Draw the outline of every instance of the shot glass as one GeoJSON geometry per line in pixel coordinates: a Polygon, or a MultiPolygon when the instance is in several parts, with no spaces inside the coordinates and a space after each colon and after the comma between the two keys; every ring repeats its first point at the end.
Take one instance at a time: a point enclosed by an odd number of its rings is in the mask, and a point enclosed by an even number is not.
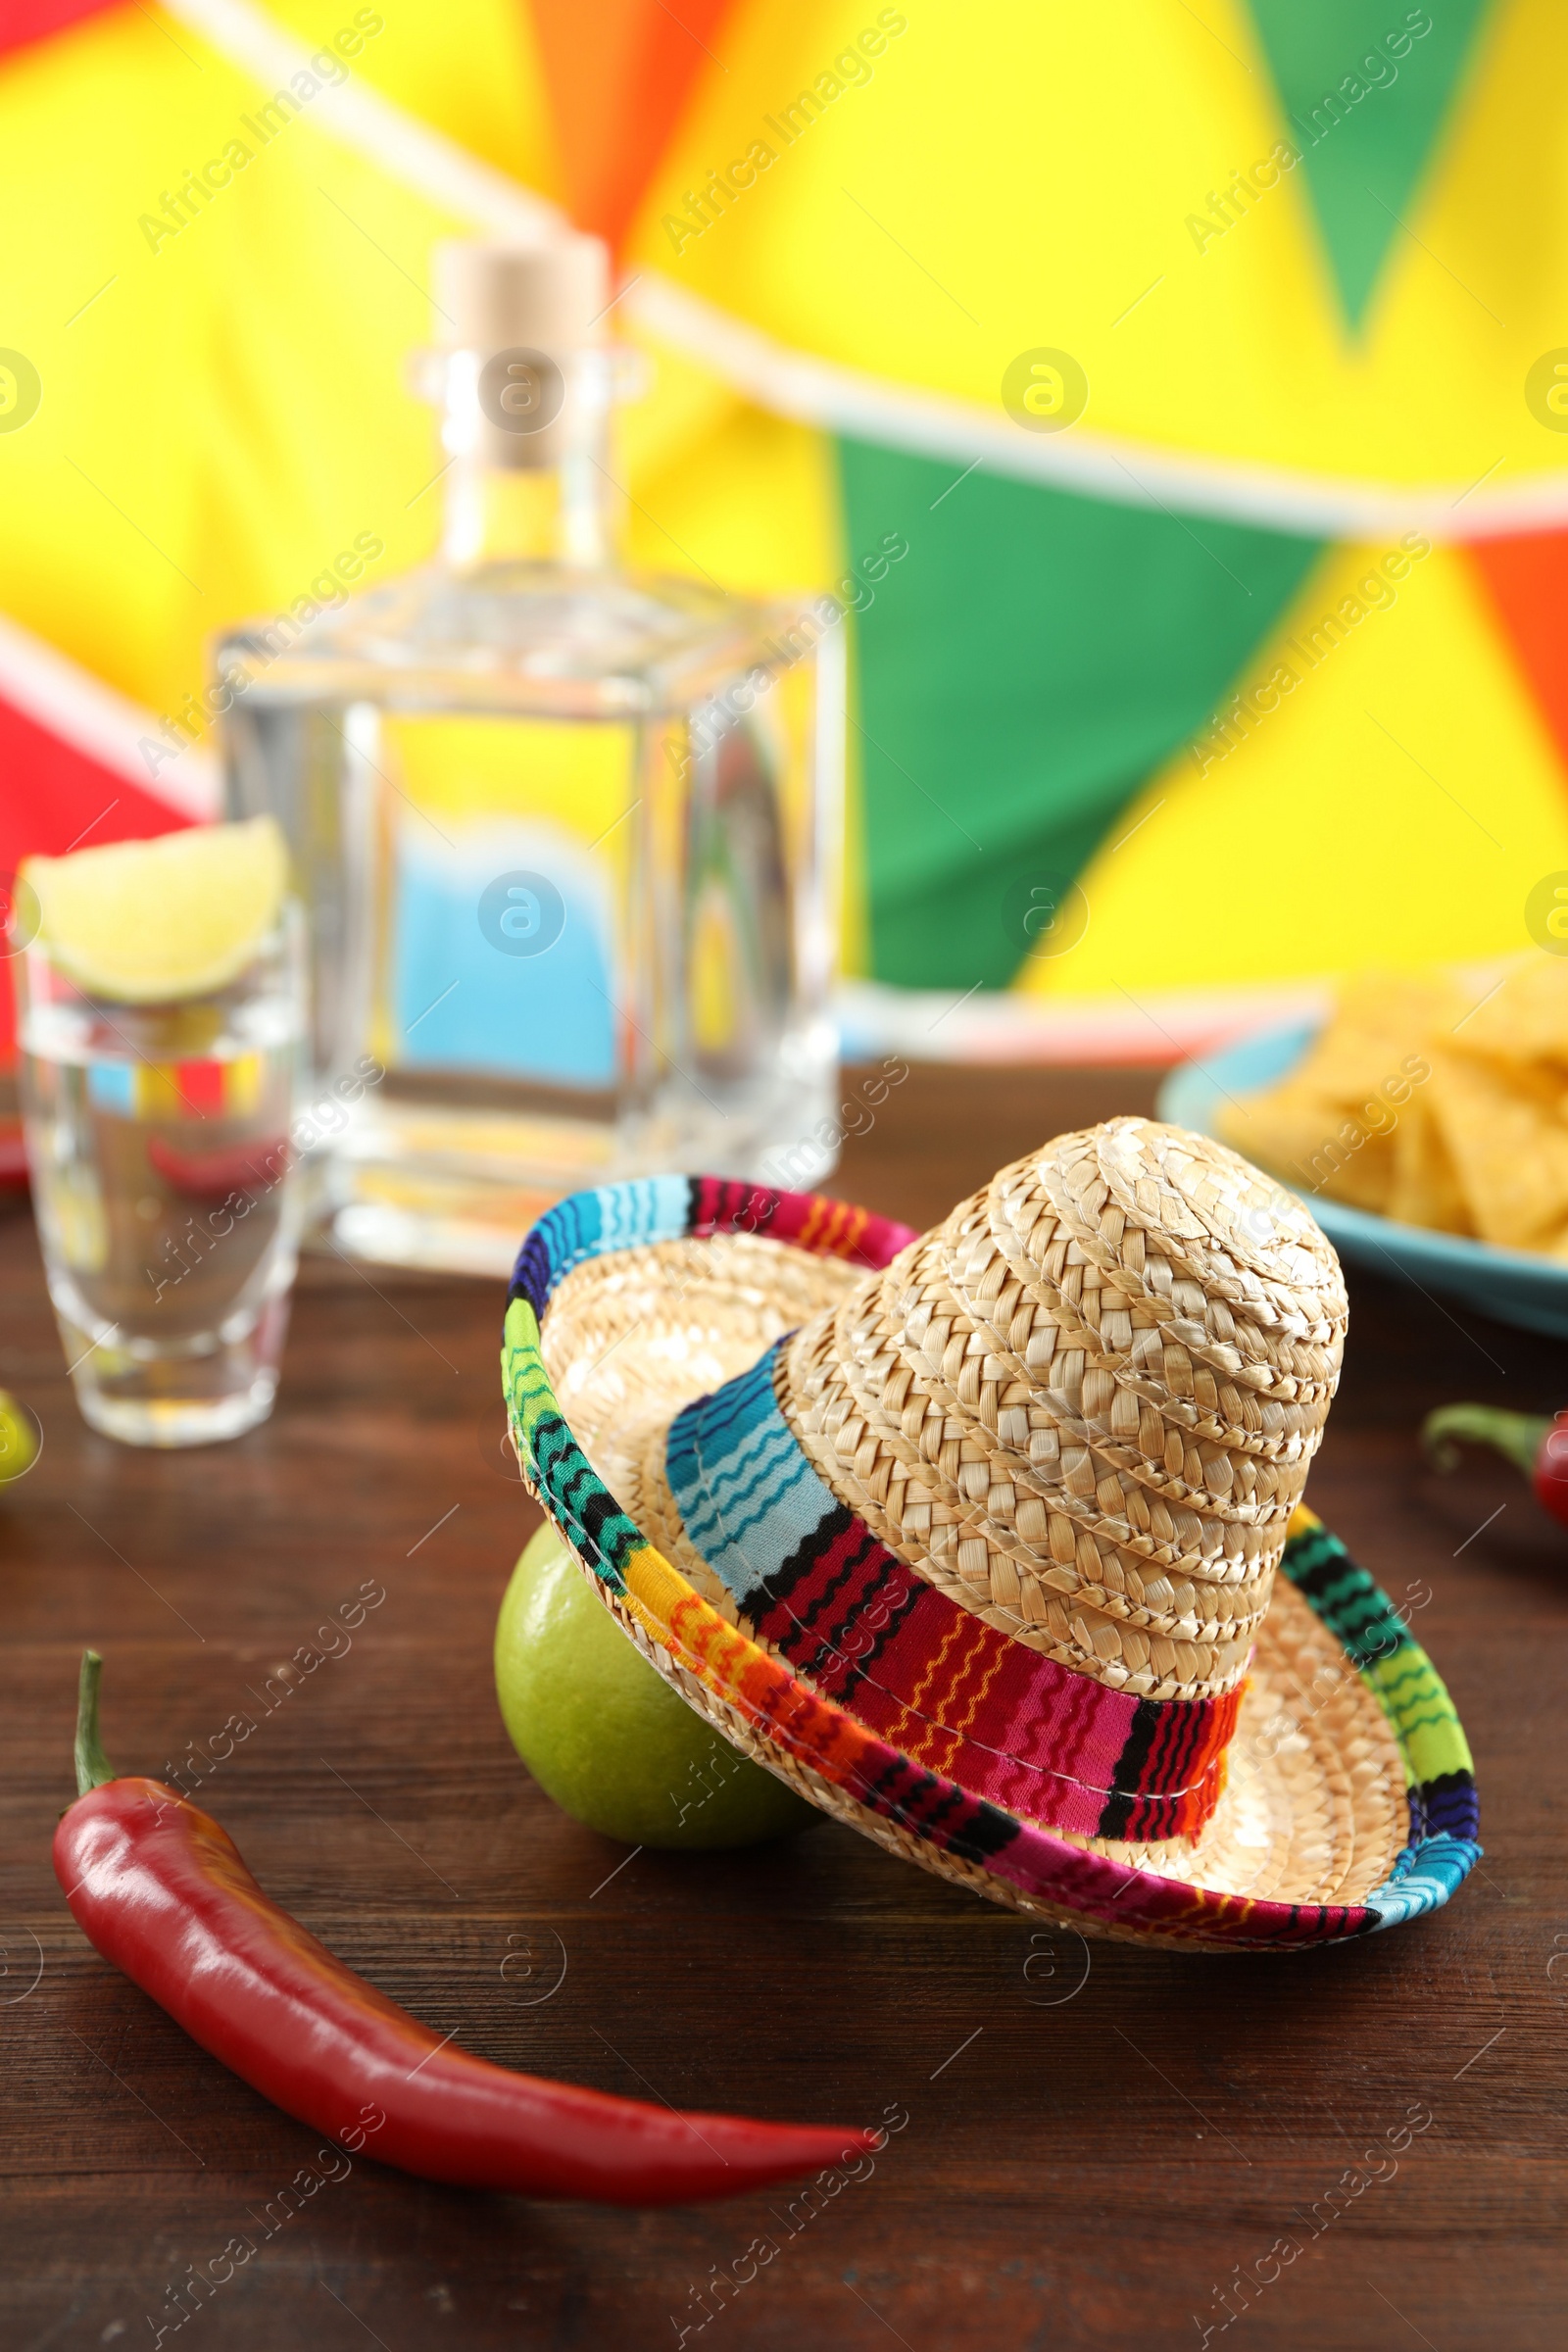
{"type": "Polygon", "coordinates": [[[291,902],[249,966],[222,989],[166,1004],[130,1004],[83,993],[36,939],[16,951],[21,1098],[45,1272],[79,1408],[92,1428],[126,1444],[173,1448],[234,1438],[266,1419],[274,1399],[297,1256],[301,1200],[292,1129],[304,1066],[306,1011],[301,919],[291,902]]]}

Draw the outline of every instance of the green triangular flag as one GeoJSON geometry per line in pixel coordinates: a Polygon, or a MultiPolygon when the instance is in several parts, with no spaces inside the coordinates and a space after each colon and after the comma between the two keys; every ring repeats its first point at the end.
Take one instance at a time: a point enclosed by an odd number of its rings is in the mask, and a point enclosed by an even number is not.
{"type": "Polygon", "coordinates": [[[1153,772],[1200,730],[1270,635],[1322,552],[1318,542],[1221,517],[1185,517],[841,437],[847,546],[886,556],[857,613],[857,741],[862,770],[872,966],[877,979],[923,989],[1005,988],[1058,914],[1071,926],[1092,913],[1073,882],[1153,772]]]}
{"type": "Polygon", "coordinates": [[[1291,138],[1301,151],[1315,208],[1348,318],[1358,328],[1374,283],[1438,138],[1489,0],[1437,0],[1437,7],[1403,8],[1395,0],[1249,0],[1283,103],[1291,138]]]}

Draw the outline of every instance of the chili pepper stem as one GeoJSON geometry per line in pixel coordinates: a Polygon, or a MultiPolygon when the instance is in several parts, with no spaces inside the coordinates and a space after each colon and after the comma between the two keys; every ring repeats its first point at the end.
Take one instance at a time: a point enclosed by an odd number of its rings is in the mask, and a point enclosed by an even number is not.
{"type": "Polygon", "coordinates": [[[1438,1468],[1451,1469],[1459,1458],[1456,1439],[1490,1446],[1509,1459],[1527,1477],[1533,1476],[1540,1447],[1552,1425],[1550,1419],[1478,1404],[1462,1403],[1437,1409],[1426,1417],[1421,1433],[1423,1446],[1438,1468]]]}
{"type": "Polygon", "coordinates": [[[119,1777],[105,1754],[100,1741],[98,1712],[102,1657],[89,1649],[83,1652],[78,1683],[78,1704],[74,1743],[74,1756],[78,1798],[119,1777]]]}

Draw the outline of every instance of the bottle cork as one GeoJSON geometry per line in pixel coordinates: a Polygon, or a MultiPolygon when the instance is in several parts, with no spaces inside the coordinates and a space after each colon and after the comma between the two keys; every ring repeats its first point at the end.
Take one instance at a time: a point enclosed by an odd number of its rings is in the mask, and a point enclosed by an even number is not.
{"type": "Polygon", "coordinates": [[[568,233],[550,241],[527,245],[450,240],[436,247],[434,296],[436,339],[449,350],[474,354],[478,362],[478,453],[492,465],[519,468],[560,464],[573,438],[573,389],[581,384],[581,356],[600,347],[612,295],[609,250],[601,239],[568,233]]]}

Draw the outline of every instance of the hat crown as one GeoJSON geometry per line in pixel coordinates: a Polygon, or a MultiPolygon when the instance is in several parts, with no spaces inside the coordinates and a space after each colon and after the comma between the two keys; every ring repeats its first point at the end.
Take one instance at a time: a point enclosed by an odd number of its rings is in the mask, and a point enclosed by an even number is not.
{"type": "Polygon", "coordinates": [[[1224,1146],[1192,1132],[1136,1117],[1123,1117],[1061,1139],[1022,1166],[1036,1165],[1061,1214],[1079,1229],[1081,1247],[1098,1243],[1131,1271],[1143,1270],[1151,1250],[1252,1321],[1323,1343],[1344,1332],[1348,1303],[1338,1258],[1304,1202],[1224,1146]]]}
{"type": "Polygon", "coordinates": [[[1221,1698],[1239,1688],[1339,1372],[1347,1309],[1338,1259],[1306,1208],[1220,1145],[1141,1118],[1064,1136],[1006,1169],[837,1307],[817,1315],[781,1354],[777,1375],[781,1410],[825,1483],[903,1561],[987,1624],[1107,1688],[1157,1700],[1221,1698]]]}

